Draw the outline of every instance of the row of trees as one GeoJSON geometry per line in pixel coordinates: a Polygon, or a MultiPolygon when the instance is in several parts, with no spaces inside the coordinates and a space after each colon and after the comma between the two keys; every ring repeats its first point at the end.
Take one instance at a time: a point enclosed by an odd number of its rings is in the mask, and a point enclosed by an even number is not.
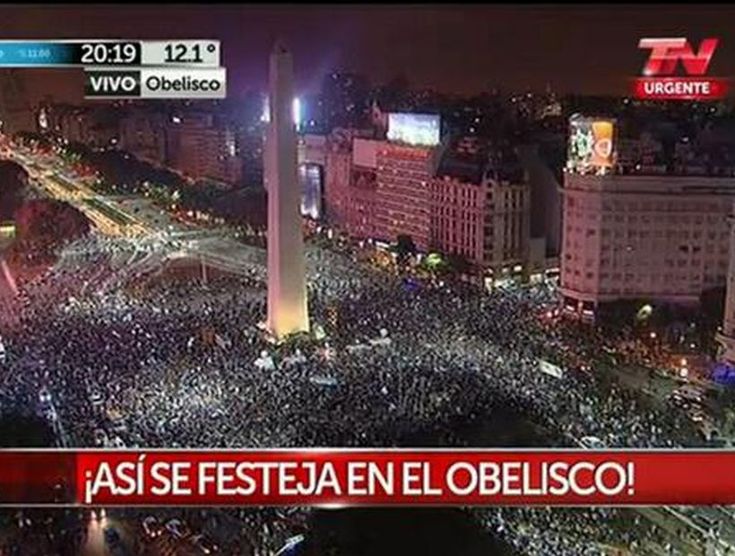
{"type": "Polygon", "coordinates": [[[14,162],[3,159],[0,163],[0,221],[12,220],[16,211],[20,208],[23,203],[28,183],[28,174],[21,166],[14,162]]]}
{"type": "Polygon", "coordinates": [[[90,224],[86,216],[72,206],[64,202],[48,199],[27,199],[29,176],[25,169],[14,161],[2,160],[0,164],[0,221],[15,221],[16,235],[12,246],[13,256],[27,259],[40,260],[48,258],[60,244],[84,235],[90,230],[90,224]]]}
{"type": "MultiPolygon", "coordinates": [[[[456,253],[451,253],[444,255],[440,255],[436,253],[429,253],[424,260],[423,265],[426,270],[440,276],[460,276],[468,274],[473,271],[473,265],[464,255],[456,253]]],[[[397,236],[395,245],[396,261],[399,269],[405,269],[410,261],[417,253],[417,248],[411,236],[402,234],[397,236]]]]}

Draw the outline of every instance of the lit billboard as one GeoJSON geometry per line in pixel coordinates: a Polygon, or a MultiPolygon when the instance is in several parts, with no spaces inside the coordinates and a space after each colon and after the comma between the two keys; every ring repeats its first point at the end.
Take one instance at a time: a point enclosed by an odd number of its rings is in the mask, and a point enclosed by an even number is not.
{"type": "Polygon", "coordinates": [[[388,140],[410,145],[423,146],[434,146],[439,144],[440,140],[440,116],[427,114],[401,113],[390,113],[388,120],[388,129],[387,136],[388,140]]]}
{"type": "Polygon", "coordinates": [[[614,165],[615,151],[615,120],[611,119],[590,118],[576,115],[570,118],[570,124],[567,167],[571,171],[579,173],[606,173],[614,165]]]}

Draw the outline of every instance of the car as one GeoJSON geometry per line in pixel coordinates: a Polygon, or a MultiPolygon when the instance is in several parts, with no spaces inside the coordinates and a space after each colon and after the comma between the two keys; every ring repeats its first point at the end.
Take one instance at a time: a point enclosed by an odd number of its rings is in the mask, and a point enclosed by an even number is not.
{"type": "Polygon", "coordinates": [[[198,549],[200,553],[208,555],[218,552],[219,548],[215,543],[202,534],[194,535],[190,540],[193,546],[198,549]]]}
{"type": "Polygon", "coordinates": [[[182,521],[175,518],[168,521],[165,525],[166,530],[173,536],[178,539],[182,539],[185,538],[191,534],[191,532],[187,525],[182,521]]]}
{"type": "Polygon", "coordinates": [[[153,516],[148,516],[143,520],[142,525],[143,530],[147,538],[152,539],[158,538],[163,532],[163,527],[157,519],[153,516]]]}

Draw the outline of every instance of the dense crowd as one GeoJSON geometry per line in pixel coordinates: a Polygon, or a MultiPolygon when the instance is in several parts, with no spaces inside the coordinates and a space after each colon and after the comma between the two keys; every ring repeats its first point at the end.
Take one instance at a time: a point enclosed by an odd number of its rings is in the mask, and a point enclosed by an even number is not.
{"type": "MultiPolygon", "coordinates": [[[[679,415],[649,408],[637,395],[613,386],[602,391],[594,376],[567,371],[562,379],[539,372],[540,357],[564,364],[582,345],[537,318],[538,309],[553,302],[554,291],[545,285],[482,294],[466,286],[436,286],[383,273],[328,250],[312,247],[306,252],[311,323],[324,331],[324,338],[276,346],[268,341],[260,325],[266,316],[266,278],[264,265],[255,262],[239,276],[208,272],[205,281],[190,274],[162,271],[164,246],[142,248],[131,241],[90,236],[64,248],[55,267],[24,286],[15,303],[20,322],[1,324],[9,359],[0,385],[0,406],[35,405],[42,386],[52,393],[68,442],[74,445],[95,446],[97,429],[110,428],[111,419],[124,421],[124,428],[114,433],[128,446],[165,447],[238,447],[474,445],[493,442],[476,435],[477,423],[488,425],[510,413],[532,428],[540,445],[574,446],[580,438],[593,435],[609,446],[664,447],[691,445],[691,432],[679,415]]],[[[593,547],[608,516],[605,512],[570,512],[501,509],[486,520],[490,529],[501,529],[525,554],[586,554],[584,547],[593,547]],[[536,531],[522,547],[511,539],[524,538],[536,531]],[[521,521],[535,524],[518,529],[521,521]]],[[[253,545],[277,544],[284,537],[259,523],[253,545]]],[[[619,537],[628,547],[643,541],[630,529],[631,538],[619,537]]]]}

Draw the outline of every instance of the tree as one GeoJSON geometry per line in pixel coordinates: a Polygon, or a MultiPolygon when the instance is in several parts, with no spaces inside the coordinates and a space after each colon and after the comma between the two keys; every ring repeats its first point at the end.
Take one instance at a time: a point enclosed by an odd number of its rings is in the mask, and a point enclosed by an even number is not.
{"type": "Polygon", "coordinates": [[[396,239],[396,245],[395,250],[397,257],[397,262],[399,266],[405,266],[410,258],[410,257],[415,255],[417,251],[415,244],[411,236],[406,234],[399,234],[396,239]]]}
{"type": "Polygon", "coordinates": [[[38,199],[25,202],[15,214],[18,239],[24,243],[33,245],[37,249],[46,250],[51,249],[64,242],[75,239],[84,235],[89,231],[90,225],[86,216],[68,203],[45,199],[38,199]]]}
{"type": "Polygon", "coordinates": [[[472,265],[465,255],[458,253],[450,253],[447,257],[447,261],[450,272],[458,277],[469,273],[472,269],[472,265]]]}
{"type": "Polygon", "coordinates": [[[15,212],[21,206],[28,182],[28,175],[24,168],[18,164],[12,161],[4,160],[0,162],[0,221],[12,219],[15,212]]]}

